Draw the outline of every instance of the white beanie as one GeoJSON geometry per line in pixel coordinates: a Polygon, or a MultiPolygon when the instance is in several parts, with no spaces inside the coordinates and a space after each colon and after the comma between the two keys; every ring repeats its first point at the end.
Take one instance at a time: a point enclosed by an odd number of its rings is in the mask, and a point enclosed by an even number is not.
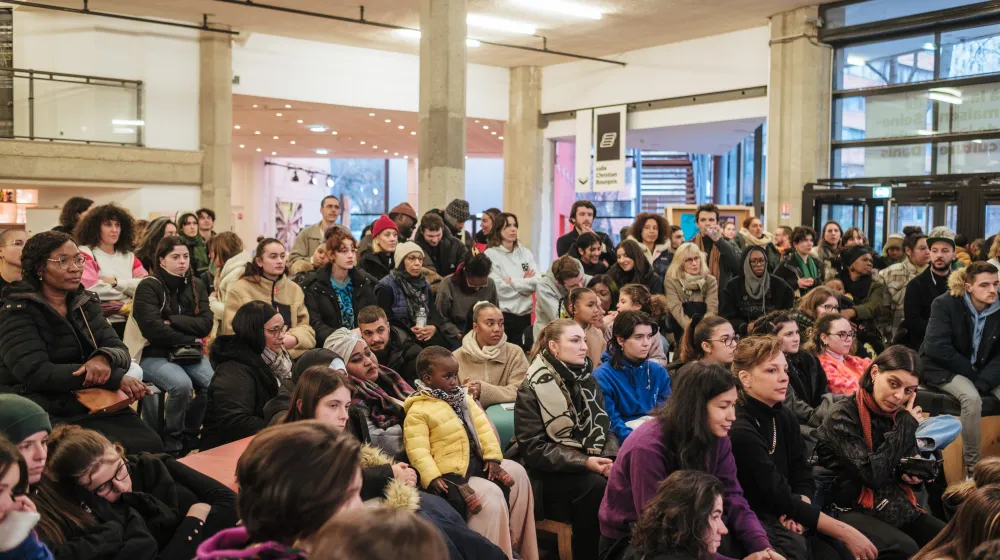
{"type": "Polygon", "coordinates": [[[412,253],[417,252],[421,254],[421,256],[426,256],[423,250],[416,242],[408,241],[397,245],[394,254],[394,262],[397,268],[402,267],[406,256],[412,253]]]}

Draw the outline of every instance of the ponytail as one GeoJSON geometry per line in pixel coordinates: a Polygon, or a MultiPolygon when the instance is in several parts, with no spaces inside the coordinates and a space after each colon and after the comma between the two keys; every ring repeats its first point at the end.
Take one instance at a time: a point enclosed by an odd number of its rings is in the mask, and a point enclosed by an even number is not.
{"type": "Polygon", "coordinates": [[[650,316],[658,322],[663,320],[669,313],[669,307],[665,295],[652,295],[648,287],[642,284],[629,284],[621,288],[621,293],[628,295],[632,302],[640,306],[642,311],[650,316]]]}
{"type": "Polygon", "coordinates": [[[726,319],[718,315],[708,315],[696,314],[691,321],[684,333],[681,344],[680,353],[680,360],[686,362],[693,361],[702,359],[705,355],[702,344],[709,341],[715,328],[728,323],[726,319]]]}

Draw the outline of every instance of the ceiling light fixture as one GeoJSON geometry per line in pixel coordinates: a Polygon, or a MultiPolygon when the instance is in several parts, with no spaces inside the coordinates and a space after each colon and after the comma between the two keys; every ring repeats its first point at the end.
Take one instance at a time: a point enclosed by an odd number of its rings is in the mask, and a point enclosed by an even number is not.
{"type": "Polygon", "coordinates": [[[259,131],[255,131],[254,133],[255,135],[259,135],[262,133],[259,131]]]}
{"type": "Polygon", "coordinates": [[[284,107],[287,109],[289,109],[293,107],[289,104],[285,104],[284,107]]]}
{"type": "Polygon", "coordinates": [[[280,112],[275,113],[276,117],[281,117],[284,115],[280,112]]]}
{"type": "Polygon", "coordinates": [[[499,136],[498,139],[502,141],[503,139],[504,141],[504,137],[503,136],[499,136]]]}
{"type": "Polygon", "coordinates": [[[530,35],[535,34],[537,29],[534,25],[477,14],[467,14],[467,24],[470,26],[502,32],[530,35]]]}
{"type": "Polygon", "coordinates": [[[309,127],[309,130],[313,132],[320,133],[324,132],[328,129],[324,126],[320,125],[313,125],[309,127]]]}
{"type": "Polygon", "coordinates": [[[408,159],[408,155],[404,155],[403,157],[404,159],[408,159]]]}
{"type": "Polygon", "coordinates": [[[316,185],[317,184],[317,180],[315,176],[311,174],[310,177],[309,183],[312,185],[316,185]]]}
{"type": "Polygon", "coordinates": [[[331,135],[336,135],[338,134],[337,131],[333,131],[332,130],[331,135]]]}
{"type": "Polygon", "coordinates": [[[293,174],[291,180],[293,182],[299,182],[300,180],[296,170],[293,170],[293,174]]]}
{"type": "Polygon", "coordinates": [[[373,149],[377,150],[379,148],[377,147],[379,146],[375,145],[374,144],[373,149]]]}
{"type": "Polygon", "coordinates": [[[369,112],[369,117],[374,117],[375,115],[375,113],[371,112],[370,114],[369,112]]]}
{"type": "Polygon", "coordinates": [[[386,149],[385,149],[382,151],[386,154],[388,154],[389,151],[386,149]]]}
{"type": "Polygon", "coordinates": [[[257,104],[253,104],[252,107],[253,108],[258,108],[258,105],[257,104]]]}
{"type": "Polygon", "coordinates": [[[489,126],[487,125],[483,125],[483,129],[485,130],[489,130],[489,126]]]}
{"type": "Polygon", "coordinates": [[[273,151],[271,153],[272,156],[276,156],[277,154],[277,152],[273,151]]]}
{"type": "Polygon", "coordinates": [[[321,155],[325,155],[329,153],[327,149],[321,149],[323,148],[319,149],[316,149],[315,152],[316,154],[321,155]]]}
{"type": "Polygon", "coordinates": [[[276,135],[274,136],[273,137],[274,140],[278,140],[279,138],[280,137],[276,135]]]}
{"type": "Polygon", "coordinates": [[[243,149],[241,148],[245,148],[245,145],[244,144],[240,144],[239,147],[239,148],[243,149]]]}
{"type": "Polygon", "coordinates": [[[334,184],[334,181],[332,177],[328,176],[327,176],[326,180],[326,184],[328,188],[333,188],[334,184]]]}
{"type": "Polygon", "coordinates": [[[366,141],[362,140],[360,141],[360,145],[365,145],[366,143],[366,141]]]}
{"type": "Polygon", "coordinates": [[[392,122],[391,119],[385,119],[384,123],[390,123],[392,122]]]}
{"type": "Polygon", "coordinates": [[[406,128],[405,127],[404,125],[398,125],[398,129],[402,130],[406,128]]]}
{"type": "Polygon", "coordinates": [[[303,120],[302,119],[298,119],[296,122],[299,124],[303,124],[303,120]]]}
{"type": "Polygon", "coordinates": [[[261,152],[262,150],[261,148],[257,148],[256,150],[257,152],[261,152]]]}
{"type": "Polygon", "coordinates": [[[241,127],[242,126],[238,125],[238,124],[234,126],[234,130],[235,129],[239,130],[241,127]]]}
{"type": "Polygon", "coordinates": [[[394,156],[399,156],[399,153],[398,152],[394,152],[394,156]]]}
{"type": "Polygon", "coordinates": [[[496,136],[497,134],[497,132],[495,131],[491,131],[491,135],[496,136]]]}
{"type": "Polygon", "coordinates": [[[513,3],[532,9],[588,19],[599,20],[603,17],[603,11],[597,8],[578,3],[565,0],[513,0],[513,3]]]}
{"type": "Polygon", "coordinates": [[[417,134],[416,131],[412,131],[411,130],[410,135],[415,135],[417,134]]]}
{"type": "Polygon", "coordinates": [[[145,124],[144,120],[120,119],[113,119],[111,122],[112,125],[119,126],[144,126],[145,124]]]}
{"type": "Polygon", "coordinates": [[[290,143],[291,145],[295,145],[296,143],[296,141],[295,140],[291,140],[290,143]]]}

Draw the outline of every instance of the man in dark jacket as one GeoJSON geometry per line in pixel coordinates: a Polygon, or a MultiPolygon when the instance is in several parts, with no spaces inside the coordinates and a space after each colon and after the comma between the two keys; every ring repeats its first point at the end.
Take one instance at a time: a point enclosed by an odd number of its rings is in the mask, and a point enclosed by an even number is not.
{"type": "Polygon", "coordinates": [[[969,266],[954,272],[949,279],[949,293],[936,298],[933,303],[925,337],[919,352],[923,360],[925,381],[956,397],[961,402],[961,413],[964,461],[970,475],[980,457],[982,395],[991,394],[1000,399],[1000,345],[996,342],[1000,334],[1000,302],[997,297],[998,271],[992,264],[975,262],[969,266]]]}
{"type": "Polygon", "coordinates": [[[439,215],[427,212],[421,220],[421,225],[414,240],[421,247],[428,258],[424,262],[424,268],[431,269],[442,277],[450,275],[455,272],[457,266],[465,260],[468,250],[460,240],[453,236],[451,231],[444,227],[444,222],[439,215]]]}
{"type": "Polygon", "coordinates": [[[948,291],[948,279],[956,256],[954,240],[945,237],[927,239],[931,255],[930,265],[906,285],[903,305],[904,315],[899,337],[903,343],[917,351],[923,341],[930,317],[932,304],[935,299],[948,291]]]}
{"type": "MultiPolygon", "coordinates": [[[[304,293],[304,302],[309,314],[309,322],[316,334],[316,348],[323,348],[325,339],[339,328],[353,329],[357,324],[343,324],[340,302],[332,287],[331,280],[332,265],[329,263],[320,269],[306,275],[300,283],[304,293]]],[[[375,288],[379,280],[356,266],[347,272],[351,290],[352,308],[356,316],[359,309],[376,304],[375,288]]]]}
{"type": "Polygon", "coordinates": [[[559,257],[568,254],[577,242],[579,236],[587,232],[595,234],[602,244],[600,261],[608,268],[616,263],[615,246],[611,239],[606,233],[595,231],[592,227],[597,218],[596,207],[592,202],[584,200],[578,200],[571,206],[569,222],[574,226],[571,231],[557,239],[557,253],[559,257]]]}
{"type": "Polygon", "coordinates": [[[736,332],[741,335],[747,335],[748,324],[772,311],[792,309],[794,303],[794,294],[791,288],[781,279],[769,272],[767,252],[761,246],[751,246],[744,250],[742,255],[743,273],[732,280],[720,294],[720,315],[729,320],[736,332]]]}
{"type": "Polygon", "coordinates": [[[416,358],[422,350],[403,329],[390,325],[384,310],[376,305],[363,308],[358,315],[358,324],[363,338],[377,359],[379,364],[395,371],[405,380],[412,385],[416,382],[416,358]]]}
{"type": "Polygon", "coordinates": [[[732,279],[740,274],[742,264],[738,247],[722,236],[722,229],[719,224],[720,212],[719,208],[713,204],[704,204],[697,207],[695,216],[699,231],[692,240],[706,256],[710,273],[717,279],[720,295],[732,279]]]}

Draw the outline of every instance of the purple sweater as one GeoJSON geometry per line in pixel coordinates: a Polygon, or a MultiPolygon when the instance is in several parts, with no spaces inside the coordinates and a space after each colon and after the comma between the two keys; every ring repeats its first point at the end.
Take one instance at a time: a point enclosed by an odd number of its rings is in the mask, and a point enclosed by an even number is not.
{"type": "MultiPolygon", "coordinates": [[[[601,535],[613,539],[629,538],[632,525],[637,520],[638,514],[655,496],[662,481],[675,469],[668,467],[665,460],[661,429],[657,419],[641,424],[624,442],[612,469],[599,513],[601,535]]],[[[765,532],[756,516],[750,509],[737,478],[737,472],[729,437],[719,439],[716,449],[709,454],[706,471],[719,479],[724,487],[724,508],[728,529],[748,553],[758,552],[770,546],[765,532]]]]}

